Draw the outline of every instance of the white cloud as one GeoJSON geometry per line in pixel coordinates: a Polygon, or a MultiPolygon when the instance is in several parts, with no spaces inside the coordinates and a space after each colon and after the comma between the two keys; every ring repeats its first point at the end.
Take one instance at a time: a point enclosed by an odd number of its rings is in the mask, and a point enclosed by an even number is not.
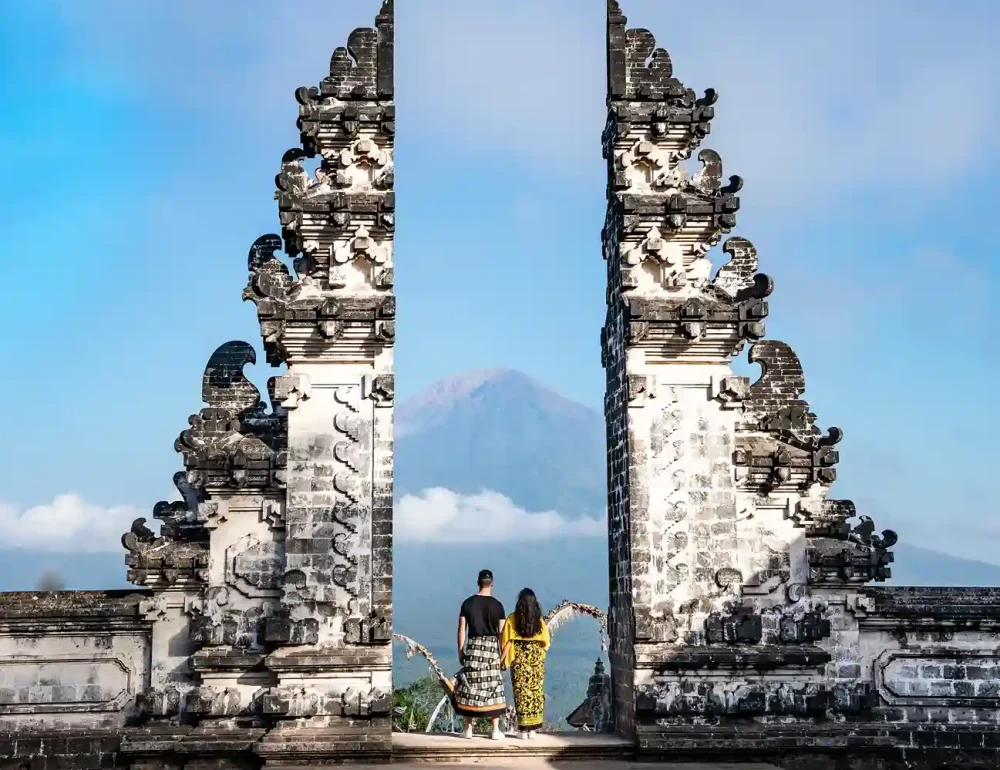
{"type": "MultiPolygon", "coordinates": [[[[672,56],[676,76],[699,93],[711,86],[721,94],[712,133],[705,143],[722,152],[727,171],[746,178],[745,202],[770,207],[810,209],[830,196],[856,189],[885,189],[940,194],[939,186],[981,171],[985,156],[999,146],[991,127],[1000,113],[1000,98],[992,84],[1000,72],[989,33],[997,11],[982,3],[959,15],[929,8],[918,14],[896,0],[875,4],[854,0],[808,7],[786,1],[743,6],[717,0],[682,7],[657,0],[630,0],[623,4],[631,26],[649,28],[672,56]],[[931,94],[942,94],[961,111],[961,119],[944,125],[927,107],[931,94]],[[959,49],[947,48],[948,40],[962,40],[959,49]]],[[[398,12],[399,105],[401,137],[412,131],[472,150],[503,153],[562,173],[601,172],[599,138],[605,119],[604,0],[536,2],[532,0],[438,0],[398,12]]]]}
{"type": "Polygon", "coordinates": [[[516,539],[543,540],[556,538],[605,536],[607,524],[594,518],[570,519],[555,511],[529,512],[517,506],[511,499],[500,493],[486,490],[472,495],[465,495],[443,488],[430,488],[417,495],[406,495],[396,504],[394,530],[399,541],[431,543],[499,543],[516,539]]]}
{"type": "MultiPolygon", "coordinates": [[[[632,26],[648,26],[671,54],[677,76],[697,92],[714,87],[721,95],[710,144],[723,153],[727,172],[746,177],[745,203],[782,208],[812,208],[833,193],[876,188],[921,194],[941,194],[940,186],[983,171],[984,157],[998,148],[992,126],[1000,114],[1000,93],[992,85],[1000,73],[991,35],[998,14],[993,4],[968,2],[959,15],[943,4],[914,13],[907,3],[890,0],[876,4],[855,0],[823,5],[777,2],[742,6],[716,0],[684,7],[655,0],[629,0],[624,6],[632,26]]],[[[566,174],[601,175],[599,138],[605,117],[604,0],[479,0],[426,0],[398,4],[396,34],[400,141],[444,142],[451,151],[498,154],[566,174]]],[[[323,2],[261,3],[235,23],[227,8],[186,1],[163,6],[102,0],[103,12],[68,1],[62,3],[74,67],[96,68],[104,82],[120,79],[117,88],[220,115],[253,115],[240,129],[289,132],[295,115],[290,90],[322,79],[331,49],[344,43],[351,27],[372,23],[378,0],[345,6],[323,2]],[[294,30],[294,45],[274,44],[274,29],[294,30]]]]}
{"type": "MultiPolygon", "coordinates": [[[[593,537],[606,535],[606,524],[601,520],[587,517],[571,519],[555,511],[530,512],[521,508],[505,495],[489,490],[471,495],[463,495],[444,488],[429,488],[416,495],[405,495],[397,503],[395,513],[395,534],[401,540],[426,543],[503,542],[519,538],[538,540],[572,537],[593,537]]],[[[0,549],[17,548],[34,549],[52,552],[121,552],[120,538],[135,518],[146,515],[136,507],[125,505],[107,507],[87,502],[74,492],[55,496],[51,502],[24,509],[11,504],[0,503],[0,549]]]]}
{"type": "Polygon", "coordinates": [[[107,507],[86,502],[73,492],[57,496],[49,503],[24,509],[10,504],[0,503],[0,548],[17,548],[34,549],[52,552],[122,552],[121,535],[128,530],[133,520],[143,514],[136,508],[126,505],[107,507]]]}

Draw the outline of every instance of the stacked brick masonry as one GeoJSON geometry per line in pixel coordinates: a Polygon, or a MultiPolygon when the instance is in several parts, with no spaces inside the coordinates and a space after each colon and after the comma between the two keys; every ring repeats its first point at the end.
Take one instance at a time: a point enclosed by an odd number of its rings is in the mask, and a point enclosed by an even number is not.
{"type": "MultiPolygon", "coordinates": [[[[980,730],[1000,732],[1000,589],[888,588],[865,590],[858,608],[859,658],[866,673],[870,673],[879,698],[881,719],[904,729],[919,731],[936,724],[934,741],[924,745],[948,746],[951,738],[941,736],[941,726],[964,726],[968,737],[980,730]]],[[[968,747],[980,738],[966,737],[962,747],[968,747]]]]}
{"type": "MultiPolygon", "coordinates": [[[[347,758],[356,753],[382,757],[389,751],[391,691],[392,347],[395,336],[392,255],[394,216],[392,145],[394,130],[392,1],[385,0],[374,29],[357,29],[331,59],[330,74],[317,88],[298,90],[302,147],[283,158],[278,197],[284,238],[270,234],[257,239],[248,256],[250,279],[243,298],[255,301],[269,363],[289,363],[289,374],[269,383],[270,407],[243,371],[256,360],[252,345],[228,342],[213,354],[204,372],[202,408],[176,443],[186,468],[174,478],[182,500],[158,504],[153,515],[164,523],[158,536],[139,519],[123,537],[130,580],[147,587],[122,616],[119,599],[101,594],[73,594],[55,616],[45,600],[21,607],[0,636],[22,649],[28,633],[39,653],[0,671],[0,723],[23,729],[115,729],[123,756],[108,759],[104,737],[84,739],[94,756],[67,761],[80,767],[135,760],[136,766],[237,766],[347,758]],[[302,159],[322,155],[315,179],[304,171],[302,159]],[[294,273],[276,253],[283,247],[294,260],[294,273]],[[310,735],[294,728],[318,728],[310,735]]],[[[66,758],[64,742],[15,736],[4,754],[58,766],[66,758]]]]}
{"type": "Polygon", "coordinates": [[[46,593],[0,593],[0,766],[69,768],[112,767],[117,760],[122,731],[137,718],[136,700],[150,676],[151,628],[141,609],[149,597],[149,591],[73,591],[46,593]]]}
{"type": "MultiPolygon", "coordinates": [[[[704,643],[703,623],[739,590],[740,559],[755,549],[737,541],[737,509],[732,466],[736,413],[717,400],[718,383],[731,374],[725,364],[747,328],[734,304],[750,276],[722,275],[732,285],[733,295],[710,284],[705,253],[732,224],[739,181],[721,186],[721,160],[712,152],[702,151],[703,170],[691,178],[680,166],[707,132],[713,96],[698,101],[672,77],[669,59],[645,30],[624,30],[624,19],[614,3],[609,4],[609,119],[603,142],[609,169],[609,209],[604,233],[608,275],[609,322],[605,332],[605,365],[608,369],[609,461],[627,468],[627,477],[609,470],[612,546],[616,556],[616,521],[620,482],[627,489],[627,533],[628,562],[612,567],[618,575],[624,568],[631,579],[631,597],[616,596],[612,585],[611,614],[630,614],[634,665],[622,670],[613,665],[617,708],[647,707],[651,692],[666,696],[680,683],[676,675],[660,671],[655,659],[671,646],[704,643]],[[617,440],[620,396],[613,388],[623,377],[612,366],[625,366],[625,442],[617,440]],[[631,677],[632,701],[624,704],[617,679],[631,677]],[[628,462],[622,464],[614,453],[624,444],[628,462]],[[676,367],[678,357],[690,365],[676,367]]],[[[620,729],[633,729],[633,720],[618,718],[620,729]]]]}
{"type": "MultiPolygon", "coordinates": [[[[631,458],[627,426],[628,416],[628,390],[625,360],[627,324],[623,307],[616,299],[620,290],[615,259],[608,258],[609,279],[607,320],[602,332],[602,360],[606,373],[605,413],[607,434],[609,584],[609,624],[612,695],[616,728],[627,733],[634,729],[634,628],[630,516],[631,494],[629,465],[631,458]]],[[[616,229],[609,213],[609,224],[604,233],[604,247],[606,256],[617,251],[616,229]]]]}
{"type": "MultiPolygon", "coordinates": [[[[760,719],[714,720],[701,724],[667,723],[640,738],[640,746],[652,753],[670,753],[674,760],[711,756],[719,759],[760,758],[791,770],[847,768],[913,769],[920,768],[994,768],[1000,765],[1000,588],[866,588],[853,593],[852,604],[840,603],[834,593],[825,593],[832,611],[826,614],[833,631],[822,643],[831,650],[827,692],[846,693],[845,685],[870,685],[872,691],[851,708],[838,703],[834,720],[829,718],[830,702],[814,693],[813,708],[789,712],[790,719],[768,721],[760,719]]],[[[728,686],[732,690],[733,676],[722,674],[728,686]]],[[[689,688],[697,697],[698,684],[689,688]]]]}
{"type": "MultiPolygon", "coordinates": [[[[1000,761],[1000,596],[991,589],[869,589],[866,582],[887,577],[893,533],[878,535],[865,516],[852,530],[853,504],[827,499],[840,431],[820,436],[802,395],[804,376],[791,348],[775,341],[754,345],[750,357],[765,369],[753,388],[726,366],[746,340],[760,338],[770,281],[756,273],[756,253],[743,238],[726,241],[730,262],[711,281],[707,252],[736,221],[738,178],[723,186],[719,155],[701,151],[702,170],[690,177],[678,168],[707,133],[716,94],[697,99],[672,76],[670,60],[646,30],[628,30],[616,1],[609,0],[608,216],[603,236],[608,269],[608,315],[601,343],[607,383],[611,659],[618,730],[637,734],[640,749],[657,753],[765,758],[787,767],[997,767],[1000,761]]],[[[0,642],[21,656],[0,668],[0,723],[19,732],[0,735],[0,756],[37,766],[100,767],[122,760],[141,767],[301,766],[390,753],[392,444],[393,230],[392,8],[387,1],[373,30],[358,30],[332,58],[330,78],[298,93],[303,146],[283,158],[278,197],[284,236],[264,236],[250,249],[248,298],[256,302],[269,361],[289,363],[289,374],[270,385],[271,410],[242,372],[254,349],[237,341],[218,348],[205,371],[203,408],[177,442],[187,469],[175,479],[183,501],[158,505],[153,515],[165,522],[159,538],[139,519],[124,537],[130,578],[151,590],[135,594],[80,593],[0,597],[0,642]],[[301,160],[318,152],[324,161],[313,179],[301,160]],[[296,278],[275,252],[283,246],[295,259],[296,278]]]]}

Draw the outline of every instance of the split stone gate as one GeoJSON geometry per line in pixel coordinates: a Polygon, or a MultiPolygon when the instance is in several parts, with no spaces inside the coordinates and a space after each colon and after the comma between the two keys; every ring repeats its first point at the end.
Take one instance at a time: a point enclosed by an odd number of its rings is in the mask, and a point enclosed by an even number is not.
{"type": "MultiPolygon", "coordinates": [[[[840,429],[822,431],[805,401],[803,369],[789,345],[763,338],[772,280],[759,272],[756,250],[744,236],[726,237],[736,227],[742,179],[724,175],[720,155],[703,146],[715,115],[716,92],[695,93],[674,77],[670,58],[647,30],[629,28],[616,0],[607,0],[608,117],[602,140],[608,170],[603,252],[607,265],[607,319],[600,336],[606,388],[611,658],[616,730],[646,755],[767,757],[786,766],[878,763],[930,767],[948,759],[994,767],[1000,757],[1000,596],[995,589],[871,588],[888,577],[895,533],[881,532],[848,501],[826,498],[836,474],[840,429]],[[732,373],[729,362],[747,346],[762,375],[753,383],[732,373]]],[[[0,756],[143,767],[287,767],[391,755],[393,342],[395,338],[393,5],[386,0],[372,28],[354,30],[318,87],[297,90],[301,146],[285,153],[276,180],[281,233],[261,236],[250,248],[244,298],[256,304],[267,362],[287,365],[287,373],[270,381],[267,401],[243,373],[256,354],[247,342],[227,342],[212,355],[204,374],[201,410],[175,443],[185,468],[174,477],[183,501],[157,505],[158,535],[139,520],[123,538],[129,577],[142,591],[0,595],[0,756]],[[320,157],[313,174],[303,162],[320,157]]]]}

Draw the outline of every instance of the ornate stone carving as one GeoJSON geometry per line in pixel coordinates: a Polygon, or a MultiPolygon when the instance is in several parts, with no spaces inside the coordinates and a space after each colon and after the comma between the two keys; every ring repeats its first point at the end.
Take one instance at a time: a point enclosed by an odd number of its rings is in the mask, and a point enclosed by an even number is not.
{"type": "Polygon", "coordinates": [[[356,688],[350,688],[343,692],[306,691],[299,688],[273,688],[264,696],[263,709],[265,714],[302,718],[319,716],[368,717],[388,714],[392,706],[391,693],[378,688],[367,690],[356,688]]]}
{"type": "Polygon", "coordinates": [[[278,472],[286,463],[284,448],[286,436],[285,416],[279,412],[268,413],[258,390],[243,374],[244,365],[256,362],[255,350],[245,342],[229,342],[217,349],[210,359],[203,378],[202,398],[209,406],[189,419],[191,427],[180,435],[174,447],[183,455],[189,481],[197,487],[213,484],[241,488],[251,485],[262,487],[280,485],[278,472]]]}
{"type": "Polygon", "coordinates": [[[737,644],[756,644],[761,642],[763,637],[763,629],[761,616],[746,607],[738,607],[730,614],[723,614],[713,613],[705,620],[705,638],[710,643],[737,644]]]}
{"type": "Polygon", "coordinates": [[[367,398],[372,399],[375,403],[376,407],[386,407],[394,405],[395,391],[395,380],[394,375],[385,374],[383,375],[367,375],[363,382],[363,388],[367,398]]]}
{"type": "Polygon", "coordinates": [[[383,615],[373,612],[368,618],[350,618],[345,623],[345,639],[347,643],[355,645],[384,644],[392,641],[392,629],[391,620],[383,615]]]}
{"type": "Polygon", "coordinates": [[[134,520],[128,533],[123,534],[121,539],[122,545],[125,549],[131,552],[139,552],[143,550],[147,550],[154,542],[156,538],[152,530],[145,526],[146,519],[143,516],[134,520]]]}
{"type": "Polygon", "coordinates": [[[262,542],[249,535],[244,537],[226,549],[226,584],[248,597],[276,596],[283,570],[285,557],[283,544],[272,541],[262,542]]]}

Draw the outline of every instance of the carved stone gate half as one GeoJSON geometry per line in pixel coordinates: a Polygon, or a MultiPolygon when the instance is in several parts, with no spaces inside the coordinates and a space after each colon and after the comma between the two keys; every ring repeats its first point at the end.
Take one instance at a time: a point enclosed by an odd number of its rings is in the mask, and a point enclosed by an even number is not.
{"type": "MultiPolygon", "coordinates": [[[[857,517],[853,503],[826,497],[836,475],[840,429],[821,431],[805,400],[803,368],[788,344],[763,338],[772,280],[757,271],[758,253],[745,237],[728,237],[720,247],[727,260],[715,271],[711,251],[736,225],[742,179],[724,175],[720,155],[707,147],[696,154],[700,168],[690,173],[684,164],[708,137],[718,95],[711,89],[699,96],[675,78],[670,57],[645,29],[628,29],[617,0],[608,0],[607,37],[608,116],[602,142],[608,169],[608,206],[602,239],[608,271],[608,313],[602,336],[608,459],[611,662],[617,729],[637,737],[639,751],[730,755],[893,749],[918,753],[914,726],[931,721],[961,722],[973,732],[968,745],[988,746],[994,718],[961,710],[974,704],[998,706],[996,684],[969,684],[960,662],[972,654],[978,675],[996,652],[996,607],[984,612],[983,596],[953,589],[927,593],[867,587],[889,577],[895,533],[877,533],[870,517],[857,517]],[[728,364],[749,343],[749,362],[761,365],[757,382],[733,374],[728,364]],[[952,615],[963,605],[977,618],[967,632],[957,631],[952,615]],[[947,652],[932,642],[947,637],[947,652]]],[[[768,115],[741,115],[742,120],[770,120],[768,115]]],[[[951,735],[937,746],[959,745],[951,735]]]]}
{"type": "Polygon", "coordinates": [[[140,522],[126,538],[130,581],[152,588],[154,672],[144,705],[153,733],[128,738],[132,755],[154,755],[163,744],[163,730],[186,721],[200,725],[195,733],[174,735],[175,750],[212,755],[212,743],[254,738],[254,750],[271,766],[324,761],[356,755],[388,756],[391,748],[391,598],[393,351],[396,317],[393,290],[394,191],[393,4],[386,0],[372,29],[357,29],[332,56],[329,75],[317,87],[297,89],[301,146],[285,152],[276,181],[281,234],[261,236],[249,250],[249,283],[242,296],[256,304],[267,362],[287,365],[287,373],[269,381],[270,410],[242,371],[255,357],[251,345],[230,341],[214,352],[205,371],[203,396],[206,406],[177,441],[187,469],[176,478],[185,503],[161,506],[154,514],[165,523],[157,539],[140,522]],[[293,270],[277,254],[281,248],[292,260],[293,270]],[[319,157],[314,174],[305,164],[319,157]]]}

